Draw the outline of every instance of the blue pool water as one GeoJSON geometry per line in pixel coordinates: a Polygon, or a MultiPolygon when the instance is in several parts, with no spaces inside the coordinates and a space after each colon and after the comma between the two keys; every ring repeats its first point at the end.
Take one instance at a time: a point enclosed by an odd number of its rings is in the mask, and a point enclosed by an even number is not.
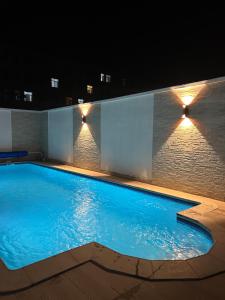
{"type": "Polygon", "coordinates": [[[98,242],[123,254],[150,259],[186,259],[208,252],[212,245],[212,241],[208,233],[202,229],[188,222],[177,219],[176,213],[193,206],[194,204],[135,190],[85,177],[31,164],[14,164],[0,166],[0,257],[9,269],[17,269],[30,264],[78,246],[94,241],[98,242]]]}

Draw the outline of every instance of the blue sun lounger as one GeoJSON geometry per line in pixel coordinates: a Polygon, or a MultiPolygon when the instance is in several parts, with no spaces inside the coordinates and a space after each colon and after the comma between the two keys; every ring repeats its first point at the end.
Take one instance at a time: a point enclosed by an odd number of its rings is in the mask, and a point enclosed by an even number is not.
{"type": "Polygon", "coordinates": [[[12,152],[0,152],[0,159],[3,158],[19,158],[24,157],[28,155],[28,152],[26,151],[14,151],[12,152]]]}

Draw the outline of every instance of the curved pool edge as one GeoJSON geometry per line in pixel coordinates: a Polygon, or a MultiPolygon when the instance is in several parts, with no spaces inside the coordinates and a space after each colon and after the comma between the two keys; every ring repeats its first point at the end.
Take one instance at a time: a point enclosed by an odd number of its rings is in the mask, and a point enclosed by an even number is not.
{"type": "MultiPolygon", "coordinates": [[[[209,232],[212,237],[214,244],[208,253],[203,255],[185,260],[149,260],[132,257],[118,253],[98,243],[93,242],[70,250],[16,270],[9,270],[1,259],[0,262],[0,272],[1,276],[0,285],[0,294],[14,292],[25,289],[86,263],[91,262],[111,272],[127,275],[146,280],[197,280],[206,278],[225,271],[225,260],[224,256],[225,250],[225,230],[218,221],[221,215],[217,213],[218,207],[218,201],[208,198],[183,193],[183,197],[180,196],[181,192],[174,191],[174,195],[165,192],[168,189],[160,188],[164,192],[159,192],[152,190],[152,186],[141,182],[123,183],[124,179],[114,177],[105,179],[105,174],[102,175],[106,181],[132,187],[185,201],[189,201],[199,203],[193,207],[178,213],[178,218],[183,218],[202,227],[209,232]]],[[[50,167],[58,168],[55,165],[50,167]]],[[[89,172],[84,169],[84,173],[89,172]]],[[[225,223],[225,213],[223,217],[225,223]]],[[[93,174],[88,176],[94,177],[93,174]]],[[[79,173],[75,170],[74,173],[79,173]]]]}

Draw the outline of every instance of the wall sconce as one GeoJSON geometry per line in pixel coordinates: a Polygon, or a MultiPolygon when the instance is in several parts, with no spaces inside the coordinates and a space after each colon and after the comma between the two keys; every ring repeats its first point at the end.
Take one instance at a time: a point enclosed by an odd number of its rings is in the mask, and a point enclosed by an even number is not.
{"type": "Polygon", "coordinates": [[[84,115],[82,115],[82,124],[85,124],[86,122],[86,116],[84,115]]]}
{"type": "Polygon", "coordinates": [[[190,114],[189,105],[185,105],[184,103],[183,108],[183,113],[182,118],[187,118],[189,115],[190,114]]]}

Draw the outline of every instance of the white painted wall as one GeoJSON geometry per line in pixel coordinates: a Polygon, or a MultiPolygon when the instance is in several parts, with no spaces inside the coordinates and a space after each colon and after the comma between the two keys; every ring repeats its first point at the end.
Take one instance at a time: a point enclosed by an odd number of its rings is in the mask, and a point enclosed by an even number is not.
{"type": "Polygon", "coordinates": [[[101,104],[101,169],[110,172],[126,175],[131,175],[143,180],[149,180],[152,176],[152,153],[153,131],[153,114],[154,98],[153,94],[148,94],[146,95],[136,95],[132,97],[122,98],[115,101],[109,101],[101,104]]]}
{"type": "Polygon", "coordinates": [[[11,110],[0,109],[0,151],[12,151],[12,134],[11,117],[11,110]]]}
{"type": "Polygon", "coordinates": [[[72,163],[73,161],[73,108],[65,108],[48,111],[48,158],[65,162],[72,163]]]}

